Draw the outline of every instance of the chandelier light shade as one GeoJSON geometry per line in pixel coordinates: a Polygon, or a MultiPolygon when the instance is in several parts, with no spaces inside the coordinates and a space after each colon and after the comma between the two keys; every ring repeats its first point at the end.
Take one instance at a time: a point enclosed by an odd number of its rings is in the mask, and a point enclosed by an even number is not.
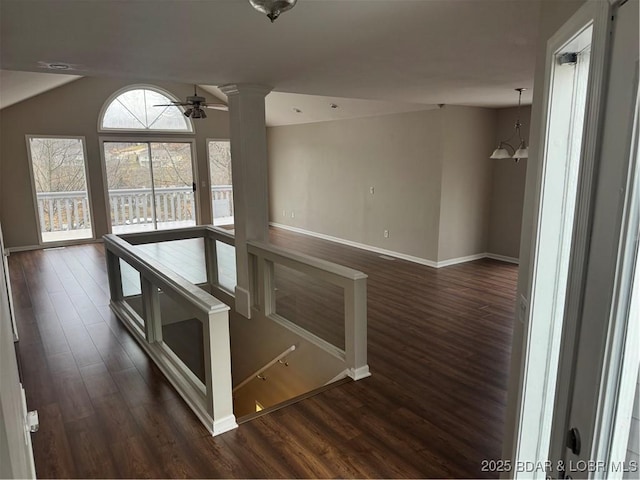
{"type": "Polygon", "coordinates": [[[513,136],[506,140],[500,142],[489,158],[492,159],[500,159],[513,158],[517,163],[521,158],[528,159],[528,148],[526,142],[521,133],[522,124],[520,120],[521,98],[522,92],[526,90],[525,88],[517,88],[519,95],[517,119],[515,125],[515,132],[513,136]],[[514,148],[509,142],[517,136],[518,143],[518,149],[514,148]]]}
{"type": "Polygon", "coordinates": [[[502,146],[502,141],[501,144],[494,151],[490,157],[492,159],[501,159],[512,158],[511,154],[502,146]]]}
{"type": "Polygon", "coordinates": [[[295,6],[297,0],[249,0],[250,4],[258,11],[266,15],[270,19],[272,23],[283,13],[289,10],[295,6]]]}

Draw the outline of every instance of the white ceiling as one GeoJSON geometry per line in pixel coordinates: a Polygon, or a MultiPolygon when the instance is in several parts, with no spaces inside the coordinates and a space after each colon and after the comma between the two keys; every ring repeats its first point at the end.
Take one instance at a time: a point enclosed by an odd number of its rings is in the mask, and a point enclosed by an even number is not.
{"type": "MultiPolygon", "coordinates": [[[[273,24],[250,6],[248,0],[127,0],[115,1],[29,0],[1,0],[0,5],[0,67],[5,70],[43,73],[42,63],[65,62],[74,68],[64,72],[80,75],[130,77],[213,85],[241,82],[263,84],[275,88],[266,104],[272,125],[431,108],[438,103],[495,107],[514,106],[517,102],[516,87],[532,87],[540,0],[302,0],[273,24]],[[332,110],[326,119],[325,104],[335,102],[342,108],[332,110]],[[376,103],[343,99],[368,99],[376,103]],[[302,114],[293,113],[294,106],[302,110],[302,114]],[[290,97],[282,93],[305,94],[290,97]],[[305,95],[317,95],[326,98],[310,98],[305,95]]],[[[21,82],[14,73],[0,77],[3,103],[13,101],[22,86],[24,97],[32,96],[36,85],[43,89],[47,81],[21,82]]],[[[529,104],[530,90],[522,99],[529,104]]]]}

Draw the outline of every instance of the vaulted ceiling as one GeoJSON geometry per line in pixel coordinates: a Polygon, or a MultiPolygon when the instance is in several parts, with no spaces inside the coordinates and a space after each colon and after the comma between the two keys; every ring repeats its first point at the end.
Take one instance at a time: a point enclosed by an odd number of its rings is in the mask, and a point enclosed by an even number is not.
{"type": "MultiPolygon", "coordinates": [[[[0,5],[0,66],[2,70],[47,73],[46,63],[66,63],[72,67],[64,74],[141,78],[211,85],[240,82],[271,85],[276,92],[379,101],[366,108],[377,113],[385,105],[400,111],[443,104],[501,107],[516,104],[515,87],[532,87],[540,0],[302,0],[273,24],[250,6],[248,0],[92,0],[1,0],[0,5]]],[[[291,109],[304,99],[279,95],[271,102],[292,117],[291,109]]],[[[3,74],[1,87],[4,104],[12,83],[3,74]]],[[[26,90],[37,88],[24,82],[22,96],[31,96],[26,90]]],[[[34,82],[41,90],[49,81],[34,82]]]]}

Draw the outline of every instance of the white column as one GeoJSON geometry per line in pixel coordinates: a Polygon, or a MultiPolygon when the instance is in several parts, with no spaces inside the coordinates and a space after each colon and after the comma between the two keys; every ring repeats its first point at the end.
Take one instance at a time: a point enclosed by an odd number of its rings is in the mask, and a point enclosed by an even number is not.
{"type": "Polygon", "coordinates": [[[266,132],[264,99],[271,89],[265,86],[241,84],[228,84],[220,87],[221,91],[227,95],[228,99],[230,123],[230,141],[232,161],[233,192],[237,280],[235,292],[236,311],[249,319],[251,309],[249,259],[246,246],[248,240],[268,241],[268,205],[266,132]]]}

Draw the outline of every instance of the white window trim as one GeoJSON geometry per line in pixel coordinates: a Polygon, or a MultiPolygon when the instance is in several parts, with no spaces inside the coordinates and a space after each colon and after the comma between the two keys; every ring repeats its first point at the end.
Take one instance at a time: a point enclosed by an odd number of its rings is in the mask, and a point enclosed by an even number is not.
{"type": "MultiPolygon", "coordinates": [[[[103,104],[99,113],[97,129],[98,133],[130,134],[148,134],[152,135],[159,134],[186,135],[195,135],[195,130],[193,122],[191,118],[185,117],[190,130],[172,130],[136,128],[113,128],[103,127],[104,116],[109,106],[121,95],[129,91],[142,89],[151,90],[166,96],[171,101],[181,101],[177,97],[167,90],[151,84],[133,84],[122,88],[113,93],[103,104]]],[[[183,112],[185,112],[183,106],[175,106],[183,112]]]]}
{"type": "Polygon", "coordinates": [[[38,245],[41,246],[53,247],[63,245],[71,245],[75,243],[85,243],[96,239],[95,235],[95,219],[93,206],[92,195],[89,178],[87,149],[85,136],[63,135],[49,135],[27,134],[25,137],[28,159],[33,204],[38,234],[38,245]],[[80,141],[82,145],[85,176],[85,182],[87,191],[89,212],[91,221],[91,237],[87,238],[52,242],[43,242],[42,230],[37,202],[37,194],[34,175],[30,140],[38,138],[71,139],[80,141]]]}

